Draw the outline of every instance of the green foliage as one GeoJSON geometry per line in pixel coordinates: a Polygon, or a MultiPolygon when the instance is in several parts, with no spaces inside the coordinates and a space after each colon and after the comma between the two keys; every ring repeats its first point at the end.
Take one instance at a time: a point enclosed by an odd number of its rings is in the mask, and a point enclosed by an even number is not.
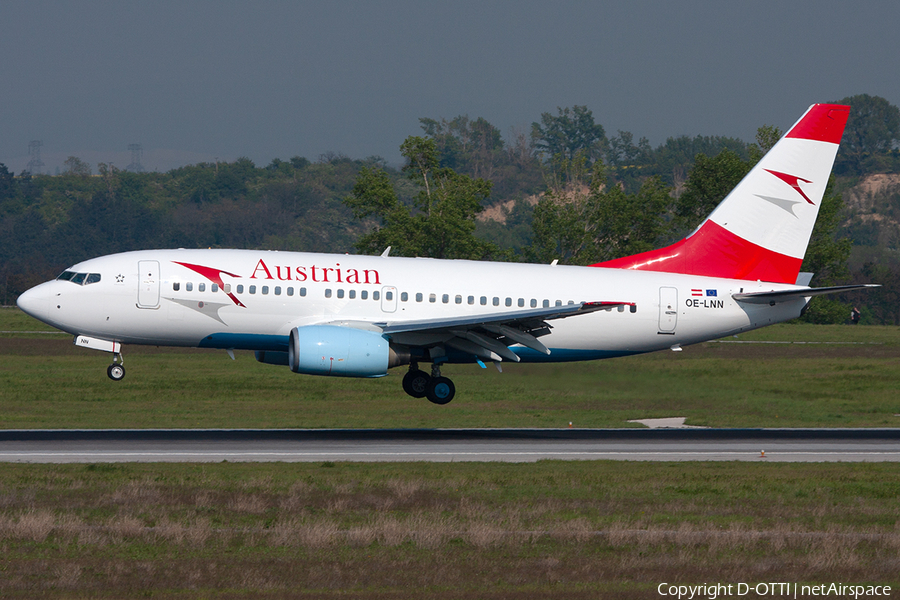
{"type": "Polygon", "coordinates": [[[62,176],[12,176],[4,166],[0,166],[0,280],[4,301],[10,301],[27,288],[57,275],[62,269],[74,263],[101,254],[157,247],[230,247],[320,251],[348,251],[361,229],[351,223],[351,213],[342,203],[364,161],[337,160],[332,163],[311,164],[298,156],[287,162],[277,160],[262,170],[247,159],[189,166],[164,173],[130,173],[101,162],[97,176],[87,177],[89,167],[73,156],[62,176]]]}
{"type": "Polygon", "coordinates": [[[558,114],[554,116],[548,112],[542,113],[540,123],[533,122],[531,136],[535,147],[549,159],[559,156],[565,160],[571,160],[580,155],[584,157],[590,166],[606,153],[607,142],[604,128],[595,122],[592,112],[585,106],[576,105],[571,108],[557,108],[558,114]]]}
{"type": "Polygon", "coordinates": [[[521,260],[521,252],[517,252],[531,244],[532,238],[532,222],[535,208],[528,202],[523,200],[516,200],[510,209],[502,207],[503,221],[490,219],[476,221],[476,236],[480,239],[489,240],[498,246],[503,252],[498,257],[503,260],[521,260]]]}
{"type": "Polygon", "coordinates": [[[873,261],[864,264],[856,278],[859,283],[879,283],[882,287],[870,290],[861,298],[852,298],[854,304],[860,308],[862,313],[861,323],[866,324],[872,323],[900,325],[900,264],[885,264],[873,261]]]}
{"type": "Polygon", "coordinates": [[[751,165],[758,163],[761,159],[780,139],[784,134],[778,127],[769,125],[764,125],[758,128],[756,135],[756,143],[748,145],[748,149],[751,165]]]}
{"type": "Polygon", "coordinates": [[[589,264],[629,255],[652,249],[658,245],[664,234],[667,215],[671,202],[669,190],[657,177],[647,179],[636,194],[627,194],[618,186],[608,182],[605,169],[600,162],[594,164],[590,188],[586,189],[574,186],[548,191],[534,209],[533,222],[533,240],[527,256],[536,263],[557,260],[564,264],[589,264]]]}
{"type": "Polygon", "coordinates": [[[821,286],[835,285],[846,280],[849,275],[847,263],[850,253],[851,243],[848,238],[837,239],[836,235],[840,220],[840,214],[844,205],[842,196],[834,192],[835,179],[833,174],[829,179],[801,269],[802,271],[815,273],[814,283],[821,286]]]}
{"type": "Polygon", "coordinates": [[[881,97],[862,94],[843,98],[835,103],[851,106],[849,118],[842,139],[835,165],[835,173],[859,175],[868,170],[873,163],[877,163],[879,158],[891,153],[900,138],[900,109],[881,97]]]}
{"type": "Polygon", "coordinates": [[[403,171],[418,190],[410,207],[400,201],[386,172],[379,167],[362,169],[351,194],[345,201],[359,220],[374,216],[381,223],[375,229],[361,236],[356,243],[356,249],[363,253],[381,253],[388,245],[396,255],[450,258],[484,259],[497,253],[497,246],[475,237],[475,216],[483,209],[482,204],[490,195],[491,183],[487,180],[460,174],[450,168],[439,166],[437,147],[435,139],[411,136],[401,144],[401,153],[408,161],[403,171]]]}
{"type": "Polygon", "coordinates": [[[87,177],[91,175],[91,166],[75,156],[69,156],[64,162],[65,169],[64,173],[67,174],[87,177]]]}
{"type": "Polygon", "coordinates": [[[543,180],[539,161],[532,143],[524,134],[513,132],[513,141],[508,145],[502,138],[499,130],[483,118],[471,119],[467,116],[459,116],[451,120],[423,118],[419,120],[425,135],[435,141],[440,166],[450,168],[458,173],[492,181],[492,195],[503,200],[522,197],[537,192],[543,180]]]}
{"type": "Polygon", "coordinates": [[[688,232],[696,228],[725,197],[743,178],[749,171],[751,166],[734,152],[726,148],[711,158],[702,153],[696,156],[695,163],[689,174],[685,183],[685,190],[677,200],[675,210],[675,223],[680,231],[688,232]]]}

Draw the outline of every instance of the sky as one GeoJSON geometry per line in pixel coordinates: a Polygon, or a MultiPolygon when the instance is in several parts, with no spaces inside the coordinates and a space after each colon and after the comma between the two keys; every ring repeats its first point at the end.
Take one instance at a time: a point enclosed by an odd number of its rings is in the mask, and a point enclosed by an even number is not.
{"type": "Polygon", "coordinates": [[[185,164],[248,157],[259,166],[298,155],[314,161],[329,151],[357,158],[380,156],[399,166],[399,146],[408,135],[422,135],[418,118],[484,117],[509,138],[559,107],[586,105],[610,136],[624,129],[657,145],[674,135],[726,135],[752,141],[757,127],[767,123],[786,129],[811,105],[867,92],[900,106],[900,3],[895,0],[755,2],[541,0],[436,2],[431,0],[323,1],[152,0],[148,2],[5,0],[0,4],[0,98],[0,161],[17,174],[29,163],[29,141],[40,140],[44,173],[53,173],[71,155],[93,166],[102,161],[124,169],[131,161],[128,144],[142,144],[144,169],[165,171],[185,164]]]}

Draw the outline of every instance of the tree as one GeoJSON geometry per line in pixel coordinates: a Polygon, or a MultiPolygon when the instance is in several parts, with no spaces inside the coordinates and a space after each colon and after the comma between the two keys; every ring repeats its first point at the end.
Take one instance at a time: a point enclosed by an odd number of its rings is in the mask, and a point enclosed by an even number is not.
{"type": "Polygon", "coordinates": [[[351,194],[345,201],[359,220],[375,216],[381,223],[374,230],[360,237],[356,244],[357,250],[364,253],[381,253],[387,245],[392,247],[392,253],[405,256],[421,256],[437,258],[451,258],[484,259],[496,253],[498,248],[492,243],[477,239],[474,235],[476,214],[482,210],[482,204],[490,195],[491,185],[489,181],[460,174],[449,168],[439,166],[437,147],[434,139],[410,136],[401,144],[401,153],[408,161],[402,170],[418,190],[410,207],[400,201],[387,173],[379,166],[363,167],[351,194]]]}
{"type": "Polygon", "coordinates": [[[65,174],[74,175],[85,177],[89,177],[92,172],[89,164],[74,156],[70,156],[63,162],[66,168],[64,172],[65,174]]]}
{"type": "Polygon", "coordinates": [[[779,141],[783,134],[780,128],[770,125],[764,125],[758,128],[756,135],[756,143],[748,145],[748,150],[751,166],[759,162],[766,153],[779,141]]]}
{"type": "Polygon", "coordinates": [[[592,170],[591,182],[587,192],[574,186],[562,191],[550,188],[535,208],[532,222],[533,240],[528,252],[529,258],[536,262],[549,262],[555,259],[565,264],[589,264],[630,255],[653,249],[659,245],[666,229],[666,218],[671,201],[670,191],[657,176],[648,178],[636,194],[626,194],[619,185],[609,185],[604,165],[597,161],[592,170]]]}
{"type": "Polygon", "coordinates": [[[749,172],[751,165],[742,159],[734,152],[726,148],[711,158],[701,153],[696,156],[694,165],[690,172],[684,185],[685,190],[678,199],[675,206],[675,224],[678,231],[688,232],[697,227],[702,221],[749,172]]]}
{"type": "Polygon", "coordinates": [[[8,169],[5,164],[0,163],[0,204],[4,201],[13,199],[16,195],[16,184],[13,174],[8,169]]]}
{"type": "Polygon", "coordinates": [[[852,174],[859,175],[864,171],[864,163],[874,155],[883,154],[894,148],[900,135],[900,109],[881,97],[862,94],[840,99],[837,103],[851,106],[850,114],[844,131],[836,164],[838,171],[849,170],[852,174]]]}
{"type": "Polygon", "coordinates": [[[604,128],[595,122],[592,112],[585,106],[576,105],[571,108],[558,108],[558,115],[554,116],[547,112],[541,114],[541,123],[533,122],[531,136],[536,148],[550,159],[558,156],[565,160],[571,161],[582,154],[590,165],[603,156],[606,150],[607,142],[604,128]]]}
{"type": "Polygon", "coordinates": [[[499,130],[482,117],[472,120],[464,114],[449,121],[445,119],[437,120],[426,118],[418,119],[426,135],[435,142],[441,165],[474,177],[491,178],[505,158],[503,151],[504,144],[499,130]]]}

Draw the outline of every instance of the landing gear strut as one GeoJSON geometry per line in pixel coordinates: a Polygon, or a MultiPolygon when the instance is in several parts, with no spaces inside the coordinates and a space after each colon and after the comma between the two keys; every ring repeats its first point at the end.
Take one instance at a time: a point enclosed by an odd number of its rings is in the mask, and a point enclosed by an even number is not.
{"type": "Polygon", "coordinates": [[[121,353],[115,353],[114,356],[113,363],[108,367],[107,371],[108,377],[114,381],[121,381],[125,376],[124,360],[121,353]]]}
{"type": "Polygon", "coordinates": [[[434,404],[443,405],[449,403],[455,395],[455,386],[449,378],[442,377],[440,373],[440,363],[433,363],[430,376],[425,372],[419,369],[417,363],[411,363],[409,372],[404,376],[402,384],[405,392],[412,397],[419,398],[425,397],[434,404]]]}

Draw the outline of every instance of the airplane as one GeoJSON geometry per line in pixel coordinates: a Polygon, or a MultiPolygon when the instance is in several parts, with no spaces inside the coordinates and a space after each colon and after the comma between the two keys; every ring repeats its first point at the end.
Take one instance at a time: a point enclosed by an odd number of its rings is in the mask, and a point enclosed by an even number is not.
{"type": "Polygon", "coordinates": [[[813,296],[874,286],[807,287],[813,274],[799,272],[849,113],[848,105],[812,105],[693,233],[669,247],[586,266],[547,265],[391,257],[388,249],[380,256],[224,249],[183,249],[132,251],[86,260],[20,295],[17,305],[26,313],[74,336],[74,345],[113,354],[107,374],[115,382],[124,378],[123,344],[210,348],[253,351],[260,363],[287,366],[297,374],[349,377],[382,377],[393,367],[409,365],[401,385],[408,395],[442,405],[454,399],[455,385],[440,373],[444,363],[474,363],[531,362],[594,360],[671,349],[736,334],[799,317],[813,296]],[[420,363],[431,363],[430,372],[420,369],[420,363]]]}

